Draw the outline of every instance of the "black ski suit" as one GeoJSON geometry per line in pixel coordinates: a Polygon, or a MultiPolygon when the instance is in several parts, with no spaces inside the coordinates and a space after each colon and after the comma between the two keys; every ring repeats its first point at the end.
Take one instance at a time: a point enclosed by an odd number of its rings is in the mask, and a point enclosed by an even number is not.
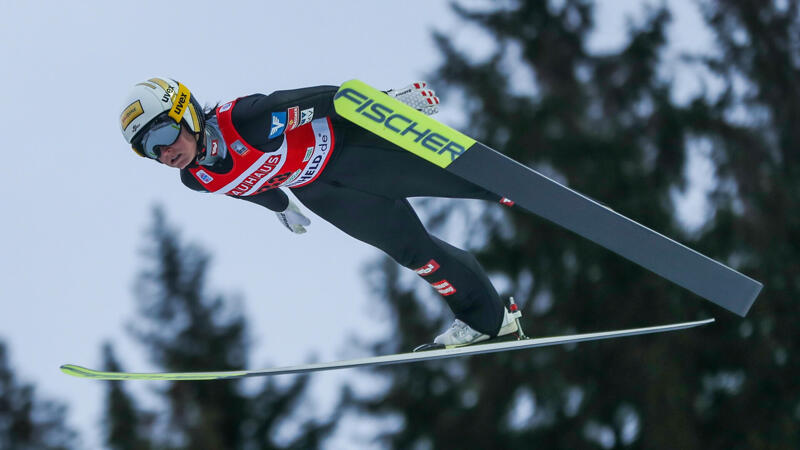
{"type": "MultiPolygon", "coordinates": [[[[503,304],[484,271],[473,256],[429,234],[408,201],[408,197],[432,197],[465,198],[499,201],[500,197],[454,175],[339,117],[333,108],[333,97],[337,90],[336,86],[321,86],[301,89],[275,92],[269,95],[256,94],[239,99],[231,111],[234,128],[250,145],[264,152],[274,152],[281,144],[283,136],[269,137],[271,112],[280,112],[295,107],[304,110],[313,108],[314,118],[329,117],[333,126],[335,145],[327,165],[317,179],[308,185],[291,189],[305,207],[354,238],[379,248],[403,266],[416,271],[443,295],[455,316],[480,332],[494,336],[499,331],[503,316],[503,304]]],[[[278,188],[239,198],[262,205],[273,211],[284,211],[288,204],[288,196],[278,188]]],[[[199,191],[206,190],[186,168],[181,171],[181,179],[186,186],[199,191]]],[[[224,160],[203,169],[215,173],[223,173],[231,167],[224,160]]]]}

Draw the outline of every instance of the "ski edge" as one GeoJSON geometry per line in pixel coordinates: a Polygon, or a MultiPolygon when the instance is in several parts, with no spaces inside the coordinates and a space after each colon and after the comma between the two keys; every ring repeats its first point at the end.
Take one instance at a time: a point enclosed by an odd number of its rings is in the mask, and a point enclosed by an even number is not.
{"type": "Polygon", "coordinates": [[[365,366],[376,366],[424,361],[474,355],[555,345],[561,345],[639,335],[681,330],[713,323],[715,318],[704,319],[704,320],[630,329],[587,333],[554,337],[546,337],[496,343],[482,344],[471,346],[414,353],[404,353],[322,363],[316,363],[259,370],[203,372],[146,373],[124,372],[104,372],[72,364],[65,364],[60,367],[62,372],[71,376],[82,378],[113,381],[117,380],[188,381],[215,380],[313,372],[365,366]]]}

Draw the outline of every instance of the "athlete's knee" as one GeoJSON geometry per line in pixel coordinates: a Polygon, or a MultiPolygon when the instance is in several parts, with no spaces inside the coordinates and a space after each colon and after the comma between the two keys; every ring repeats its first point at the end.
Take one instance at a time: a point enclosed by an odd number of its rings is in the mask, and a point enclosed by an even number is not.
{"type": "Polygon", "coordinates": [[[409,236],[394,236],[390,241],[386,241],[379,247],[399,264],[407,268],[412,269],[420,266],[436,252],[436,248],[429,239],[409,236]]]}

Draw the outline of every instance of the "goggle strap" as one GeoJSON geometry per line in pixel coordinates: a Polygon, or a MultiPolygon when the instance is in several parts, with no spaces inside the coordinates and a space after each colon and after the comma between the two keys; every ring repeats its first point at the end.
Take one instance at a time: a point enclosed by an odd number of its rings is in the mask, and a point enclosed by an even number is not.
{"type": "Polygon", "coordinates": [[[139,156],[147,158],[147,157],[143,152],[138,149],[137,148],[136,146],[132,145],[131,147],[134,152],[139,156]]]}

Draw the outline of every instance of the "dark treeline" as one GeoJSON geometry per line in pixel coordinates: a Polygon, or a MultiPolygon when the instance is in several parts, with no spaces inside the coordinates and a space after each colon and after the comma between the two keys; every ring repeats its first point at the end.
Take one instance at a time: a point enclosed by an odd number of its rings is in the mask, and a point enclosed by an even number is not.
{"type": "Polygon", "coordinates": [[[18,379],[13,370],[6,344],[0,341],[0,449],[31,449],[56,450],[77,448],[79,441],[77,434],[66,422],[67,409],[63,403],[43,398],[37,394],[35,386],[18,379]]]}
{"type": "MultiPolygon", "coordinates": [[[[682,60],[712,81],[692,99],[676,102],[666,56],[669,5],[648,10],[645,19],[630,26],[626,44],[613,53],[598,55],[587,52],[587,40],[594,25],[592,1],[567,0],[558,2],[522,1],[455,4],[455,9],[467,25],[483,29],[497,44],[491,57],[476,61],[468,44],[457,45],[446,35],[435,36],[444,61],[432,80],[443,96],[465,98],[467,133],[518,160],[567,182],[570,186],[765,283],[765,289],[745,320],[728,313],[595,245],[538,218],[489,204],[471,222],[466,242],[490,271],[509,280],[507,291],[523,305],[529,335],[544,336],[717,317],[716,325],[686,332],[472,358],[450,362],[375,369],[392,380],[388,391],[375,397],[349,399],[355,411],[396,416],[404,426],[381,437],[391,448],[596,448],[731,449],[800,448],[800,375],[797,352],[800,287],[800,69],[800,19],[797,2],[705,1],[698,2],[716,41],[713,56],[686,55],[682,60]],[[677,217],[674,195],[688,189],[687,166],[691,153],[709,159],[716,175],[707,199],[712,211],[699,229],[688,231],[677,217]],[[536,89],[532,94],[519,86],[520,80],[536,89]]],[[[408,348],[441,329],[449,318],[427,316],[423,304],[439,301],[432,294],[419,297],[390,264],[374,276],[399,330],[392,340],[373,346],[379,353],[408,348]]],[[[431,202],[427,211],[433,223],[453,214],[452,203],[431,202]]]]}

